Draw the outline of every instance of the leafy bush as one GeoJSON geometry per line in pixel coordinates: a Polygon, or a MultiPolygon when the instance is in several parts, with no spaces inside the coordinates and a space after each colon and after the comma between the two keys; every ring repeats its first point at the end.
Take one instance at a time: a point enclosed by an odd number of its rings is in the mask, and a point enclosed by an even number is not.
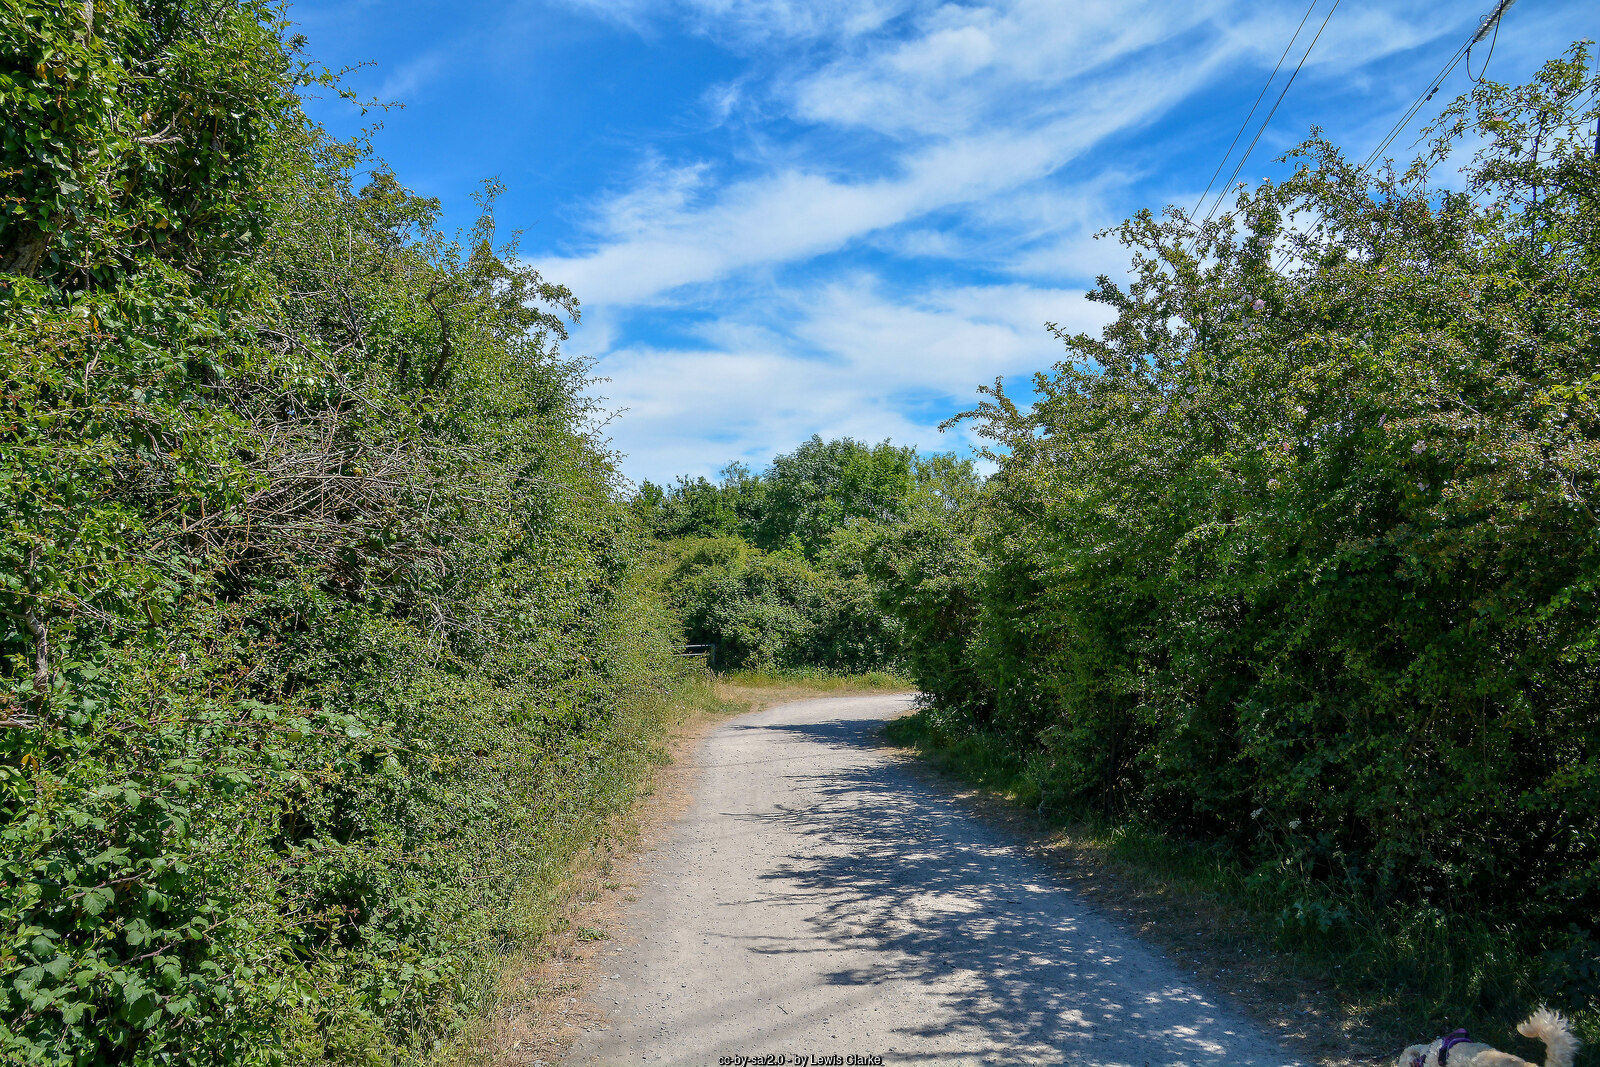
{"type": "Polygon", "coordinates": [[[913,448],[891,446],[887,441],[871,448],[848,437],[825,442],[815,435],[792,452],[777,456],[762,480],[764,490],[752,540],[769,551],[794,546],[813,559],[824,549],[834,531],[858,522],[879,523],[892,521],[901,515],[916,486],[913,448]]]}
{"type": "Polygon", "coordinates": [[[766,483],[742,464],[734,463],[722,469],[719,482],[713,483],[703,477],[692,479],[680,476],[670,488],[664,489],[648,481],[643,482],[630,503],[645,528],[660,539],[734,537],[749,540],[760,517],[766,490],[766,483]]]}
{"type": "MultiPolygon", "coordinates": [[[[910,448],[896,447],[884,442],[872,447],[848,437],[825,442],[815,435],[792,452],[778,455],[764,473],[756,476],[744,464],[732,463],[723,469],[718,482],[680,477],[668,490],[645,481],[631,501],[644,526],[662,540],[692,537],[738,537],[766,551],[791,550],[813,560],[825,549],[834,531],[853,525],[892,522],[903,514],[930,469],[910,448]]],[[[950,464],[949,456],[929,462],[950,464]]]]}
{"type": "MultiPolygon", "coordinates": [[[[1207,225],[1142,212],[1116,231],[1135,254],[1133,282],[1124,290],[1103,277],[1092,296],[1118,313],[1102,337],[1062,335],[1069,357],[1035,381],[1040,400],[1024,411],[997,384],[973,416],[999,469],[960,520],[919,519],[890,532],[878,570],[887,601],[906,625],[909,664],[947,730],[981,730],[1013,745],[1047,804],[1075,805],[1220,843],[1305,904],[1285,911],[1285,935],[1342,938],[1372,909],[1420,917],[1414,928],[1511,930],[1516,949],[1496,956],[1519,977],[1492,994],[1479,972],[1475,996],[1556,996],[1572,1007],[1595,1002],[1593,916],[1600,912],[1600,614],[1596,495],[1600,464],[1600,375],[1596,375],[1600,169],[1592,149],[1597,83],[1582,45],[1520,89],[1484,84],[1444,113],[1429,154],[1404,171],[1364,172],[1314,136],[1291,180],[1239,191],[1233,212],[1207,225]],[[1462,190],[1430,184],[1433,168],[1477,147],[1462,190]]],[[[1471,976],[1439,979],[1460,994],[1471,976]]]]}
{"type": "MultiPolygon", "coordinates": [[[[814,436],[790,453],[779,455],[761,476],[740,464],[729,464],[719,482],[681,478],[668,490],[644,482],[630,503],[644,526],[667,546],[674,561],[663,569],[663,584],[691,642],[716,644],[719,666],[737,669],[855,673],[899,670],[902,661],[901,620],[881,596],[882,560],[891,571],[909,546],[887,544],[911,528],[911,516],[928,518],[932,535],[942,533],[944,518],[975,493],[979,481],[971,462],[946,454],[917,455],[914,449],[881,444],[870,447],[849,437],[826,442],[814,436]]],[[[959,625],[960,618],[926,619],[931,625],[959,625]]]]}
{"type": "Polygon", "coordinates": [[[946,726],[980,727],[989,724],[994,703],[993,682],[982,672],[974,642],[983,594],[983,567],[974,526],[976,515],[974,491],[951,499],[934,499],[915,509],[903,521],[874,529],[864,561],[880,608],[900,622],[905,669],[929,702],[928,712],[946,726]]]}
{"type": "Polygon", "coordinates": [[[861,673],[893,667],[897,638],[891,623],[878,607],[871,586],[835,552],[816,566],[797,553],[759,551],[736,539],[682,541],[675,547],[680,557],[667,586],[669,601],[676,606],[690,642],[716,644],[716,663],[720,669],[791,670],[813,668],[839,673],[861,673]]]}
{"type": "Polygon", "coordinates": [[[296,94],[307,81],[269,4],[0,3],[0,36],[17,44],[0,70],[7,191],[0,236],[0,387],[8,398],[0,454],[0,1046],[8,1063],[379,1063],[428,1050],[484,992],[500,952],[539,931],[537,901],[609,813],[630,800],[666,702],[673,624],[631,572],[639,548],[609,459],[590,430],[583,367],[558,352],[574,299],[518,263],[513,243],[496,243],[490,186],[479,226],[461,245],[436,231],[437,203],[411,195],[358,145],[336,143],[306,121],[296,94]]]}

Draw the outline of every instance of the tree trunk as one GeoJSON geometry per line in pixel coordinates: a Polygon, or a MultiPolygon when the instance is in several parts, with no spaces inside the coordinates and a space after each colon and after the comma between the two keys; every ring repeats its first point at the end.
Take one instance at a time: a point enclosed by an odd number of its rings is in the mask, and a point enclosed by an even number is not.
{"type": "Polygon", "coordinates": [[[9,246],[0,252],[0,274],[11,274],[32,277],[36,275],[48,246],[48,237],[35,226],[25,223],[25,229],[9,246]]]}
{"type": "Polygon", "coordinates": [[[29,609],[23,613],[24,622],[35,639],[35,651],[34,686],[36,698],[42,706],[48,698],[51,678],[49,638],[47,626],[29,609]]]}

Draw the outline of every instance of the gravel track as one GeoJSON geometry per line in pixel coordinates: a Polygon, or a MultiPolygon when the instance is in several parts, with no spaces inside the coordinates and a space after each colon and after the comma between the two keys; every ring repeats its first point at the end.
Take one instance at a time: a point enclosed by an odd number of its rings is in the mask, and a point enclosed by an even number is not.
{"type": "Polygon", "coordinates": [[[906,695],[806,700],[735,718],[708,735],[693,756],[694,798],[686,813],[663,831],[632,877],[635,888],[593,999],[612,1016],[607,1027],[581,1034],[566,1060],[571,1064],[717,1064],[725,1056],[791,1064],[874,1062],[897,1064],[1287,1065],[1297,1062],[1256,1026],[1198,990],[1160,954],[1089,908],[999,830],[985,826],[879,743],[879,727],[909,707],[906,695]]]}

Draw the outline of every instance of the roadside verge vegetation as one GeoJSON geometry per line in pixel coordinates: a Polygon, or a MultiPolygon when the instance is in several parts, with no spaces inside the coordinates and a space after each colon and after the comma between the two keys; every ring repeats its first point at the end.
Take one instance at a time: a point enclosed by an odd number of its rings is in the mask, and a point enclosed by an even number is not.
{"type": "Polygon", "coordinates": [[[1232,211],[1208,224],[1143,212],[1114,231],[1135,257],[1131,284],[1102,279],[1091,296],[1117,313],[1101,337],[1060,334],[1068,356],[1033,382],[1039,399],[1021,407],[996,383],[970,415],[996,471],[971,504],[939,524],[907,523],[886,531],[873,573],[928,705],[905,731],[1036,808],[1202,849],[1234,873],[1243,898],[1272,915],[1280,945],[1340,962],[1345,988],[1391,992],[1413,1017],[1501,1036],[1540,1001],[1577,1014],[1591,1042],[1600,1034],[1600,519],[1600,168],[1595,155],[1598,80],[1582,44],[1518,89],[1485,83],[1443,112],[1427,153],[1405,169],[1362,170],[1316,135],[1289,158],[1301,164],[1290,180],[1238,190],[1232,211]]]}
{"type": "Polygon", "coordinates": [[[336,84],[301,62],[276,4],[61,3],[0,3],[0,174],[0,526],[0,1058],[9,1063],[385,1063],[425,1059],[491,989],[497,957],[539,933],[542,895],[634,793],[674,699],[676,627],[631,566],[639,539],[610,458],[591,429],[584,368],[559,350],[577,301],[524,265],[495,225],[491,184],[476,229],[454,241],[437,230],[438,203],[412,194],[360,143],[337,142],[305,118],[300,93],[336,84]]]}

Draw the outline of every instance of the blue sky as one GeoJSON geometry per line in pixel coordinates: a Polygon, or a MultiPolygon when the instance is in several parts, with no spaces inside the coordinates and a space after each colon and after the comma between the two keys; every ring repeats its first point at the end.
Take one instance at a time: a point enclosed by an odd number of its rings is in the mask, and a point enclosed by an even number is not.
{"type": "MultiPolygon", "coordinates": [[[[314,58],[333,67],[366,62],[348,81],[359,92],[406,105],[384,115],[376,147],[409,186],[443,201],[448,228],[471,224],[473,192],[490,176],[509,187],[498,212],[504,230],[521,229],[523,256],[576,293],[584,310],[566,351],[594,359],[608,406],[622,413],[606,427],[628,476],[662,481],[743,460],[756,468],[815,432],[965,452],[967,437],[935,428],[997,376],[1020,381],[1061,356],[1044,322],[1095,329],[1105,314],[1081,295],[1099,273],[1119,274],[1126,262],[1118,246],[1092,235],[1143,207],[1195,203],[1310,2],[982,0],[523,0],[519,2],[327,0],[290,8],[314,58]]],[[[1317,124],[1352,155],[1365,156],[1494,4],[1490,1],[1342,0],[1239,179],[1253,183],[1282,171],[1271,160],[1317,124]]],[[[1505,14],[1489,76],[1515,82],[1580,37],[1600,37],[1600,7],[1591,0],[1520,0],[1505,14]]],[[[341,133],[372,121],[333,101],[312,112],[341,133]]],[[[1319,0],[1278,81],[1280,86],[1335,0],[1319,0]]],[[[1468,86],[1459,66],[1433,103],[1438,107],[1468,86]]]]}

